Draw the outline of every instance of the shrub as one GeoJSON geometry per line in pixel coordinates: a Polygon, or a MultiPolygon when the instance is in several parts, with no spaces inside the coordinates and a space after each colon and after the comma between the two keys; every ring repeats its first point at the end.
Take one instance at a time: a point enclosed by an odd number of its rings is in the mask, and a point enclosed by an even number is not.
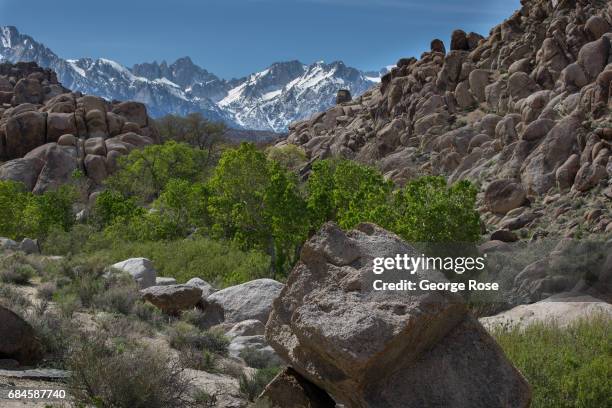
{"type": "Polygon", "coordinates": [[[28,284],[31,278],[38,274],[39,270],[41,269],[41,265],[33,261],[27,256],[21,253],[14,253],[0,259],[0,281],[6,283],[11,283],[19,285],[23,285],[28,284]]]}
{"type": "Polygon", "coordinates": [[[268,368],[269,367],[274,366],[274,364],[266,354],[254,348],[248,347],[241,351],[239,356],[244,360],[247,366],[258,369],[268,368]]]}
{"type": "Polygon", "coordinates": [[[45,301],[48,301],[52,300],[54,295],[57,290],[57,286],[55,282],[45,282],[40,285],[37,289],[37,297],[45,301]]]}
{"type": "Polygon", "coordinates": [[[229,340],[224,336],[222,332],[215,330],[201,330],[188,323],[179,321],[169,328],[169,342],[172,347],[179,350],[191,349],[207,351],[217,354],[223,355],[227,354],[227,348],[229,344],[229,340]]]}
{"type": "Polygon", "coordinates": [[[95,295],[92,302],[93,306],[107,312],[125,315],[129,315],[132,311],[136,302],[141,298],[135,285],[131,284],[127,284],[126,286],[112,286],[95,295]]]}
{"type": "Polygon", "coordinates": [[[185,282],[194,277],[199,277],[211,283],[218,282],[224,285],[232,285],[263,277],[268,275],[269,258],[257,251],[243,251],[228,243],[216,241],[206,238],[189,239],[168,241],[127,242],[123,240],[118,240],[95,245],[90,252],[75,256],[73,263],[90,264],[99,268],[133,257],[145,257],[152,260],[160,276],[172,276],[179,282],[185,282]]]}
{"type": "Polygon", "coordinates": [[[218,357],[214,354],[206,350],[202,351],[195,348],[189,348],[189,347],[180,351],[179,356],[179,360],[182,366],[188,368],[210,372],[216,371],[218,357]]]}
{"type": "Polygon", "coordinates": [[[497,328],[493,334],[509,358],[525,376],[533,389],[532,408],[556,407],[562,408],[579,407],[583,408],[612,406],[612,398],[610,391],[612,384],[612,350],[610,344],[610,333],[612,329],[612,320],[604,317],[595,317],[588,320],[580,321],[566,328],[560,328],[554,323],[532,325],[523,330],[519,328],[497,328]]]}
{"type": "Polygon", "coordinates": [[[19,285],[23,285],[28,284],[31,278],[35,275],[36,271],[31,265],[25,264],[17,264],[5,269],[0,271],[0,281],[7,283],[11,283],[19,285]]]}
{"type": "Polygon", "coordinates": [[[105,190],[97,196],[90,218],[93,225],[99,228],[103,228],[116,222],[124,222],[136,217],[141,216],[145,212],[143,208],[139,206],[134,198],[130,198],[125,196],[119,192],[111,190],[105,190]]]}
{"type": "Polygon", "coordinates": [[[261,393],[266,386],[279,372],[281,368],[275,367],[259,369],[252,375],[242,374],[239,379],[239,389],[241,394],[251,402],[255,400],[261,393]]]}
{"type": "Polygon", "coordinates": [[[68,351],[77,337],[78,331],[73,322],[69,319],[49,310],[43,306],[28,316],[27,320],[35,330],[40,341],[44,348],[45,358],[45,365],[57,368],[64,368],[68,351]]]}
{"type": "Polygon", "coordinates": [[[7,284],[0,283],[0,303],[2,303],[7,307],[17,313],[23,315],[27,310],[29,308],[33,306],[29,299],[20,292],[13,287],[7,284]]]}
{"type": "Polygon", "coordinates": [[[78,405],[125,408],[167,408],[192,406],[192,402],[188,394],[191,385],[182,368],[160,353],[143,346],[130,344],[114,347],[109,339],[97,338],[95,339],[84,339],[75,349],[69,359],[68,364],[71,374],[68,384],[70,394],[78,405]]]}

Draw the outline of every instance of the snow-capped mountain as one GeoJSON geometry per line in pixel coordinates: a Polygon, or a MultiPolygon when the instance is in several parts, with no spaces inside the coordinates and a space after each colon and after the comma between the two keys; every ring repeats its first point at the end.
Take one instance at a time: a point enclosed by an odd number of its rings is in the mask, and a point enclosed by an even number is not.
{"type": "Polygon", "coordinates": [[[29,36],[19,33],[15,26],[0,27],[0,61],[35,61],[41,66],[55,70],[61,83],[68,88],[111,99],[144,101],[152,116],[162,116],[168,113],[183,115],[192,112],[200,112],[210,119],[224,121],[237,128],[284,132],[291,122],[305,118],[316,112],[325,110],[334,104],[336,94],[339,89],[349,89],[354,96],[359,95],[380,80],[376,73],[365,73],[338,62],[327,64],[319,62],[309,65],[296,61],[276,63],[264,70],[240,79],[224,80],[194,64],[189,57],[180,58],[172,64],[155,62],[138,64],[128,68],[114,61],[102,58],[62,59],[49,49],[29,36]]]}

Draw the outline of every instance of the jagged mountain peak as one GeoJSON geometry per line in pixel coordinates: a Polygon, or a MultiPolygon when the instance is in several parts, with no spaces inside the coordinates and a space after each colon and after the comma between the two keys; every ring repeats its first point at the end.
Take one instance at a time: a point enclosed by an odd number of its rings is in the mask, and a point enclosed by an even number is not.
{"type": "Polygon", "coordinates": [[[334,104],[337,91],[341,88],[348,88],[353,95],[359,95],[376,83],[378,79],[347,66],[340,60],[328,64],[320,61],[308,65],[296,60],[273,63],[265,69],[238,79],[225,80],[199,66],[188,55],[169,63],[164,60],[136,64],[129,68],[113,60],[102,58],[84,58],[64,60],[33,38],[20,33],[14,26],[0,27],[0,59],[11,62],[34,61],[43,67],[55,70],[61,82],[71,89],[101,96],[108,99],[135,100],[146,103],[152,116],[160,116],[168,113],[181,114],[200,112],[210,119],[223,121],[238,128],[284,132],[290,123],[330,107],[334,104]]]}

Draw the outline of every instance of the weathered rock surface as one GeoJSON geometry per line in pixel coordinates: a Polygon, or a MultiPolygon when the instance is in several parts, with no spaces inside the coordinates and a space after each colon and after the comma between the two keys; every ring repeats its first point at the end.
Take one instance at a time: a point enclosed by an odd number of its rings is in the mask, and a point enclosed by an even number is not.
{"type": "Polygon", "coordinates": [[[130,259],[113,264],[111,268],[124,272],[132,276],[132,277],[139,285],[141,289],[144,289],[155,285],[157,272],[153,264],[149,259],[143,258],[130,258],[130,259]]]}
{"type": "Polygon", "coordinates": [[[222,310],[225,322],[231,323],[254,319],[261,321],[263,323],[267,322],[270,311],[274,300],[280,293],[283,287],[281,283],[271,279],[258,279],[240,285],[232,286],[216,292],[206,298],[208,305],[205,310],[206,314],[208,309],[218,309],[222,310]]]}
{"type": "Polygon", "coordinates": [[[140,291],[143,299],[151,303],[166,313],[172,315],[179,314],[181,311],[190,309],[196,306],[200,301],[202,293],[201,289],[193,286],[185,285],[166,285],[162,286],[152,286],[140,291]]]}
{"type": "MultiPolygon", "coordinates": [[[[416,250],[401,241],[398,237],[371,224],[362,224],[355,230],[345,233],[334,224],[328,223],[304,245],[299,262],[290,275],[286,286],[276,301],[266,327],[266,338],[271,345],[298,373],[324,390],[338,402],[351,407],[383,406],[388,407],[431,406],[476,407],[528,407],[531,399],[530,386],[506,358],[500,348],[475,319],[469,316],[463,299],[448,292],[383,292],[370,290],[373,281],[372,266],[374,257],[394,257],[398,254],[417,254],[416,250]]],[[[419,270],[415,275],[394,275],[411,280],[427,279],[442,282],[447,281],[440,272],[419,270]]]]}
{"type": "Polygon", "coordinates": [[[9,358],[17,360],[23,365],[31,365],[36,363],[42,358],[43,350],[42,345],[37,337],[35,332],[31,325],[29,324],[11,310],[0,305],[0,355],[4,358],[9,358]]]}

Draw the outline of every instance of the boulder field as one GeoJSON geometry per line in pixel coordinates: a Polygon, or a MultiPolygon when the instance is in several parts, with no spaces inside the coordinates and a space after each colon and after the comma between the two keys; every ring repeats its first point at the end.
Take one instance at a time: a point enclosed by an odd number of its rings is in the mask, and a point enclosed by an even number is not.
{"type": "MultiPolygon", "coordinates": [[[[420,175],[444,175],[452,182],[463,179],[471,180],[481,187],[480,204],[483,217],[492,230],[501,226],[507,213],[550,197],[549,206],[582,196],[590,207],[603,209],[605,214],[586,230],[597,233],[612,232],[610,201],[612,195],[612,121],[612,3],[598,0],[561,1],[553,0],[522,0],[520,8],[509,18],[492,29],[487,37],[458,30],[453,33],[449,51],[439,38],[432,41],[430,51],[423,53],[420,58],[402,58],[377,86],[349,102],[339,97],[339,105],[289,126],[289,136],[278,145],[293,144],[302,147],[311,161],[329,157],[347,158],[376,166],[390,179],[401,185],[420,175]]],[[[537,220],[529,220],[522,226],[539,224],[548,232],[575,235],[580,230],[573,216],[560,217],[553,212],[537,220]]],[[[308,177],[310,162],[302,171],[303,177],[308,177]]]]}

